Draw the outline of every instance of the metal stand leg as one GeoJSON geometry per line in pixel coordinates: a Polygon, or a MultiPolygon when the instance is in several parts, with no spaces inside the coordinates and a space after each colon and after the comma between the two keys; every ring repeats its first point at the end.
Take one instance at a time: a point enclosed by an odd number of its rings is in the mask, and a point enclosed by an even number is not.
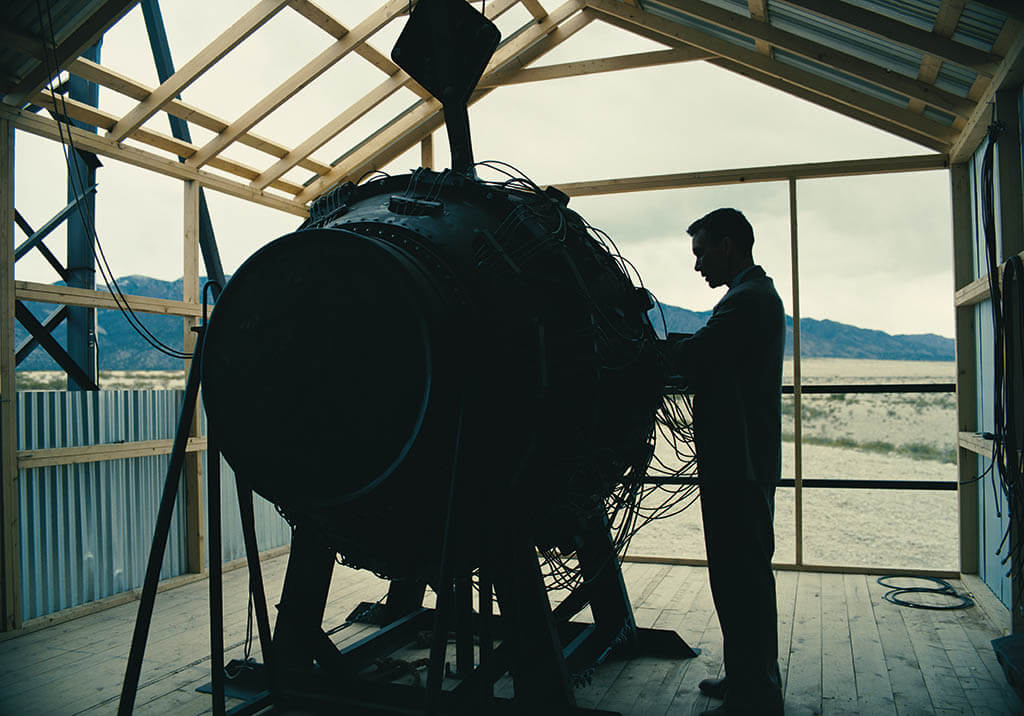
{"type": "Polygon", "coordinates": [[[225,712],[225,690],[223,616],[223,598],[221,536],[221,493],[219,455],[214,438],[214,431],[208,431],[208,554],[210,613],[211,667],[212,691],[212,709],[214,716],[222,716],[225,712]]]}
{"type": "Polygon", "coordinates": [[[275,660],[266,597],[262,575],[258,546],[256,537],[252,490],[240,481],[236,480],[239,506],[249,574],[250,588],[253,593],[257,625],[264,666],[267,674],[270,690],[274,691],[276,684],[275,660]]]}
{"type": "MultiPolygon", "coordinates": [[[[185,458],[187,442],[199,391],[199,360],[193,360],[188,375],[184,401],[175,436],[160,504],[130,651],[118,709],[118,716],[128,716],[133,710],[152,617],[161,566],[169,534],[175,499],[185,458]]],[[[204,337],[203,331],[199,331],[195,348],[197,355],[201,353],[204,337]]]]}

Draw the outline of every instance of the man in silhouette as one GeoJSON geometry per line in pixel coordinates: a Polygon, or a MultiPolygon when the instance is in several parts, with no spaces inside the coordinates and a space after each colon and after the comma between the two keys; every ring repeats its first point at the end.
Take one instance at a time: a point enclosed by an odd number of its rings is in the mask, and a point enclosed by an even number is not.
{"type": "Polygon", "coordinates": [[[725,702],[703,715],[783,714],[778,662],[776,593],[771,561],[774,550],[774,495],[781,471],[781,378],[785,329],[783,306],[771,280],[752,259],[753,230],[742,212],[725,207],[709,213],[688,227],[696,268],[711,287],[729,286],[703,328],[670,348],[670,365],[684,377],[694,394],[694,431],[710,585],[723,635],[725,677],[700,681],[700,692],[725,702]]]}

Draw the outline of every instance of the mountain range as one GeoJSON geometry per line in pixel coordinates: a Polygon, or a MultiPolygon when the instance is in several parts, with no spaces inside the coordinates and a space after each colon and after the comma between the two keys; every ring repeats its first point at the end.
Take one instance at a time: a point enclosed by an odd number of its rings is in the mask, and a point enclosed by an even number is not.
{"type": "MultiPolygon", "coordinates": [[[[931,334],[895,335],[829,320],[801,318],[801,354],[805,357],[823,357],[901,360],[954,360],[954,339],[931,334]]],[[[168,370],[181,369],[181,361],[162,354],[148,345],[117,310],[97,310],[100,369],[106,370],[155,369],[168,370]]],[[[707,321],[710,311],[693,311],[667,304],[661,304],[661,312],[657,307],[649,314],[660,335],[663,329],[662,312],[665,326],[671,333],[693,333],[707,321]]],[[[117,280],[122,293],[177,300],[182,296],[182,280],[167,281],[141,276],[127,276],[117,280]]],[[[180,350],[183,338],[181,318],[138,313],[138,319],[162,342],[180,350]]],[[[37,348],[18,366],[19,370],[55,370],[59,367],[41,348],[37,348]]],[[[54,308],[48,304],[26,303],[40,321],[54,308]]],[[[792,318],[787,316],[786,355],[792,355],[792,318]]],[[[61,344],[65,343],[66,329],[63,323],[53,334],[61,344]]],[[[15,344],[20,345],[27,333],[17,322],[15,344]]]]}

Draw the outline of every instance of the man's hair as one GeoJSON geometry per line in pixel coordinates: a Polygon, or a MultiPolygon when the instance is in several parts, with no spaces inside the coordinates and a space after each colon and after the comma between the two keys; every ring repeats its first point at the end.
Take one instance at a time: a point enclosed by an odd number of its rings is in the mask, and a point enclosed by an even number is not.
{"type": "Polygon", "coordinates": [[[726,237],[731,237],[740,248],[751,249],[754,241],[753,229],[743,213],[733,208],[720,208],[709,213],[691,224],[687,229],[687,233],[692,237],[703,230],[708,238],[715,242],[720,241],[726,237]]]}

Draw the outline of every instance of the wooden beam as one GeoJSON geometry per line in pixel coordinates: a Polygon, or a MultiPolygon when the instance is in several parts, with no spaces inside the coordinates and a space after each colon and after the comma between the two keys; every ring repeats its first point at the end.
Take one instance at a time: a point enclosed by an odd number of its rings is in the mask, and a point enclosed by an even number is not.
{"type": "Polygon", "coordinates": [[[542,81],[623,70],[710,59],[712,54],[696,48],[678,48],[673,49],[563,63],[534,68],[523,68],[505,75],[496,73],[487,80],[487,84],[479,83],[478,88],[542,81]]]}
{"type": "Polygon", "coordinates": [[[992,453],[993,441],[984,437],[980,434],[971,432],[961,432],[958,436],[958,445],[962,448],[981,456],[991,458],[992,453]]]}
{"type": "MultiPolygon", "coordinates": [[[[130,98],[141,101],[154,90],[150,87],[84,58],[79,58],[69,64],[68,68],[71,73],[130,98]]],[[[230,124],[226,121],[178,99],[173,99],[163,108],[169,114],[180,118],[216,133],[224,131],[230,124]]],[[[262,136],[250,132],[238,137],[238,142],[278,158],[285,156],[290,152],[288,148],[262,136]]],[[[299,166],[317,173],[329,172],[330,166],[312,159],[300,161],[299,166]]]]}
{"type": "Polygon", "coordinates": [[[795,563],[798,567],[803,564],[803,512],[802,491],[803,487],[802,436],[802,378],[800,317],[799,239],[796,178],[791,176],[787,182],[789,205],[790,240],[791,256],[793,369],[794,433],[794,529],[795,563]]]}
{"type": "MultiPolygon", "coordinates": [[[[297,12],[302,15],[336,39],[340,39],[350,31],[326,11],[310,0],[290,0],[291,7],[297,12]]],[[[376,49],[366,41],[355,47],[355,52],[375,66],[387,75],[392,75],[401,70],[391,59],[376,49]]],[[[429,98],[431,94],[414,80],[409,80],[408,88],[423,98],[429,98]]]]}
{"type": "MultiPolygon", "coordinates": [[[[959,22],[966,0],[942,0],[937,15],[932,34],[944,38],[951,38],[959,22]]],[[[934,84],[938,76],[943,60],[937,53],[925,52],[919,70],[918,79],[929,84],[934,84]]],[[[920,113],[924,111],[925,103],[916,99],[911,99],[908,106],[911,111],[920,113]]],[[[991,77],[991,69],[986,76],[991,77]]],[[[997,61],[992,67],[997,66],[997,61]]]]}
{"type": "MultiPolygon", "coordinates": [[[[205,559],[203,521],[202,454],[198,452],[186,453],[183,470],[186,528],[186,548],[187,570],[192,573],[201,573],[205,571],[205,559]]],[[[199,239],[200,229],[200,185],[195,180],[183,181],[183,302],[201,309],[199,273],[201,251],[199,239]]],[[[199,325],[200,317],[194,316],[183,318],[183,351],[190,354],[195,352],[197,335],[193,329],[199,325]]],[[[189,435],[191,440],[202,436],[200,431],[202,408],[198,400],[193,411],[189,435]]],[[[195,358],[184,360],[184,371],[187,376],[195,358]]]]}
{"type": "MultiPolygon", "coordinates": [[[[14,106],[21,106],[27,98],[41,90],[51,79],[51,71],[55,72],[71,59],[77,57],[99,40],[107,29],[113,25],[136,4],[139,0],[108,0],[97,7],[95,11],[65,39],[52,49],[49,60],[41,62],[24,76],[13,89],[5,94],[2,102],[14,106]]],[[[48,38],[43,38],[44,43],[48,44],[48,38]]]]}
{"type": "Polygon", "coordinates": [[[309,156],[358,120],[408,83],[410,79],[404,72],[399,71],[348,107],[253,180],[251,185],[254,190],[261,190],[278,179],[297,164],[304,158],[309,156]]]}
{"type": "Polygon", "coordinates": [[[1004,85],[1008,87],[1020,86],[1024,72],[1024,32],[1019,32],[988,86],[979,98],[975,109],[967,119],[965,125],[952,145],[950,152],[951,161],[955,163],[963,162],[970,158],[981,142],[991,119],[991,108],[995,101],[996,92],[1002,89],[1004,85]]]}
{"type": "MultiPolygon", "coordinates": [[[[7,633],[0,633],[0,642],[71,621],[76,619],[139,600],[143,589],[138,588],[54,612],[25,621],[17,632],[7,633]]],[[[157,592],[161,593],[197,582],[207,578],[204,574],[183,574],[162,580],[157,584],[157,592]]],[[[259,552],[260,561],[286,555],[290,550],[289,544],[259,552]]],[[[243,557],[223,564],[222,573],[247,567],[247,558],[243,557]]]]}
{"type": "Polygon", "coordinates": [[[293,214],[302,217],[308,216],[308,210],[304,204],[268,193],[255,191],[248,186],[226,178],[186,166],[175,160],[165,158],[137,148],[121,144],[75,127],[68,127],[51,119],[0,105],[0,118],[8,118],[17,129],[57,141],[62,141],[62,137],[70,136],[77,148],[179,179],[195,179],[207,188],[293,214]]]}
{"type": "Polygon", "coordinates": [[[432,170],[434,166],[434,157],[433,134],[427,134],[421,141],[420,147],[421,149],[421,166],[432,170]]]}
{"type": "Polygon", "coordinates": [[[7,119],[0,117],[0,519],[0,574],[3,584],[0,588],[0,631],[8,631],[20,628],[22,620],[21,593],[19,480],[16,460],[17,438],[17,415],[16,411],[14,319],[15,305],[14,276],[14,149],[14,127],[7,119]]]}
{"type": "MultiPolygon", "coordinates": [[[[774,46],[910,98],[916,98],[943,111],[965,117],[974,109],[974,103],[967,99],[854,56],[762,22],[719,8],[701,0],[659,0],[663,4],[690,16],[755,39],[762,39],[774,46]]],[[[703,31],[672,22],[678,29],[680,39],[690,44],[745,64],[749,61],[756,60],[748,66],[763,70],[774,61],[761,54],[744,49],[729,41],[715,37],[703,31]]],[[[606,12],[621,4],[612,0],[588,0],[588,4],[606,12]]],[[[627,13],[644,13],[624,8],[627,13]]]]}
{"type": "MultiPolygon", "coordinates": [[[[349,178],[357,178],[368,170],[379,167],[413,146],[442,123],[440,102],[434,99],[420,102],[347,155],[327,174],[310,183],[296,199],[309,202],[331,186],[349,178]]],[[[542,21],[531,25],[499,47],[484,74],[484,79],[492,72],[523,67],[573,33],[562,33],[555,42],[543,43],[549,36],[555,34],[561,24],[579,13],[583,6],[582,0],[568,0],[542,21]]],[[[473,104],[492,90],[485,89],[474,92],[469,103],[473,104]]],[[[573,32],[591,21],[588,16],[585,21],[574,23],[573,32]]]]}
{"type": "Polygon", "coordinates": [[[768,75],[868,113],[942,142],[951,141],[952,129],[925,119],[888,101],[882,100],[810,72],[786,65],[707,34],[635,8],[630,8],[615,0],[587,0],[588,6],[610,16],[617,17],[633,24],[664,35],[681,42],[699,47],[762,75],[768,75]]]}
{"type": "Polygon", "coordinates": [[[288,0],[261,0],[258,5],[247,12],[219,36],[185,64],[119,121],[109,133],[110,139],[119,142],[129,135],[197,79],[216,62],[268,21],[287,4],[288,0]]]}
{"type": "Polygon", "coordinates": [[[957,42],[951,39],[966,0],[944,0],[937,17],[935,28],[930,32],[839,0],[781,0],[785,3],[864,31],[886,40],[915,49],[989,77],[993,74],[1002,58],[997,55],[957,42]]]}
{"type": "Polygon", "coordinates": [[[996,92],[995,114],[1006,127],[995,144],[996,162],[996,189],[999,193],[998,208],[999,243],[1001,252],[1000,261],[1024,251],[1024,184],[1022,177],[1022,159],[1021,116],[1019,107],[1021,88],[1017,86],[996,92]]]}
{"type": "MultiPolygon", "coordinates": [[[[849,117],[886,132],[903,138],[938,152],[947,152],[955,134],[953,127],[946,127],[932,123],[932,127],[941,127],[941,130],[930,129],[926,132],[904,126],[910,122],[895,123],[884,114],[888,103],[869,97],[863,99],[872,104],[873,111],[869,112],[854,104],[857,100],[851,98],[845,102],[838,101],[827,95],[818,93],[775,76],[766,74],[723,58],[708,60],[708,62],[723,69],[748,78],[842,115],[849,117]],[[932,136],[938,132],[942,134],[941,138],[932,136]]],[[[906,109],[904,117],[913,115],[906,109]]]]}
{"type": "MultiPolygon", "coordinates": [[[[975,335],[975,311],[973,307],[955,307],[956,392],[958,435],[973,434],[977,429],[977,365],[975,335]]],[[[952,204],[953,262],[954,288],[969,283],[973,274],[973,222],[969,164],[958,164],[951,167],[950,178],[952,204]]],[[[962,572],[976,574],[979,570],[978,483],[972,479],[977,473],[977,460],[973,452],[965,453],[966,447],[957,450],[960,567],[962,572]]]]}
{"type": "MultiPolygon", "coordinates": [[[[975,305],[991,298],[988,275],[987,271],[984,275],[972,281],[955,292],[954,298],[954,302],[957,307],[966,307],[975,305]]],[[[1005,263],[999,266],[999,275],[998,279],[1001,287],[1005,263]]],[[[1024,251],[1017,253],[1023,261],[1024,259],[1024,251]]]]}
{"type": "MultiPolygon", "coordinates": [[[[20,300],[118,310],[118,304],[109,292],[24,281],[12,281],[16,299],[20,300]]],[[[196,318],[201,317],[201,306],[186,302],[132,295],[124,295],[125,302],[136,312],[196,318]]]]}
{"type": "Polygon", "coordinates": [[[226,129],[201,147],[186,163],[195,168],[201,167],[226,148],[238,138],[341,60],[396,16],[401,9],[408,6],[408,0],[389,0],[348,33],[310,61],[245,112],[226,129]]]}
{"type": "MultiPolygon", "coordinates": [[[[109,129],[117,121],[115,116],[87,103],[61,97],[57,99],[46,93],[39,93],[32,99],[35,103],[59,115],[63,115],[96,126],[101,129],[109,129]]],[[[166,134],[152,130],[146,127],[140,127],[132,136],[133,140],[171,153],[183,159],[192,156],[199,150],[195,145],[166,134]]],[[[216,168],[250,181],[259,176],[258,170],[235,160],[217,157],[209,162],[210,167],[216,168]]],[[[298,194],[302,189],[301,185],[285,180],[275,179],[269,186],[292,195],[298,194]]]]}
{"type": "MultiPolygon", "coordinates": [[[[17,452],[18,469],[30,469],[62,465],[80,464],[113,460],[156,456],[170,454],[173,446],[173,440],[167,439],[55,448],[23,450],[17,452]]],[[[186,451],[193,454],[207,449],[207,439],[202,437],[192,437],[187,442],[186,451]]]]}
{"type": "Polygon", "coordinates": [[[755,183],[787,180],[855,176],[924,171],[944,169],[948,167],[945,155],[938,154],[784,165],[705,171],[590,181],[559,183],[553,185],[570,196],[588,196],[668,189],[755,183]]]}
{"type": "MultiPolygon", "coordinates": [[[[752,19],[763,23],[769,23],[767,4],[767,0],[748,0],[748,10],[752,19]]],[[[761,54],[771,56],[771,45],[767,42],[761,39],[756,39],[755,44],[757,51],[761,54]]]]}
{"type": "Polygon", "coordinates": [[[542,21],[547,17],[548,13],[540,3],[538,0],[521,0],[523,5],[534,18],[538,22],[542,21]]]}
{"type": "MultiPolygon", "coordinates": [[[[304,158],[309,156],[396,92],[404,87],[409,87],[415,81],[399,68],[394,74],[344,110],[252,181],[252,189],[261,190],[276,181],[304,158]]],[[[516,4],[519,0],[501,0],[491,4],[487,9],[489,17],[495,17],[505,12],[516,4]]]]}

